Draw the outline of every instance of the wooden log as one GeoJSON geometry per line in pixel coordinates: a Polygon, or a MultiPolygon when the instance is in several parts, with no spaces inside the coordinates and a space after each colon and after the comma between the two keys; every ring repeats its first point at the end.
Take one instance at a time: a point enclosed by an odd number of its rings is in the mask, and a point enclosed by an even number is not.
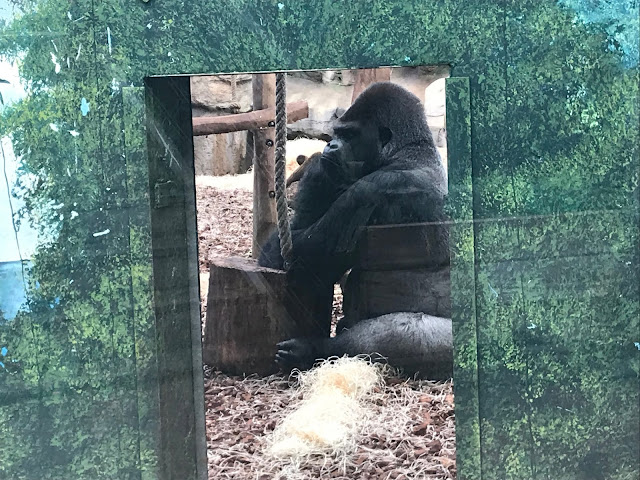
{"type": "Polygon", "coordinates": [[[355,264],[343,286],[344,303],[343,308],[346,321],[341,324],[347,327],[360,320],[395,312],[420,312],[431,315],[450,318],[451,312],[449,258],[449,252],[446,231],[441,224],[422,223],[417,224],[379,226],[367,227],[357,246],[355,264]]]}
{"type": "Polygon", "coordinates": [[[377,68],[375,69],[365,69],[357,70],[355,73],[356,78],[353,90],[352,99],[352,104],[358,96],[371,84],[377,82],[390,81],[391,77],[391,68],[377,68]]]}
{"type": "Polygon", "coordinates": [[[449,252],[447,230],[446,226],[438,223],[419,223],[415,224],[372,226],[366,228],[366,232],[361,236],[357,246],[357,253],[356,266],[365,270],[391,270],[443,266],[449,264],[449,252]]]}
{"type": "Polygon", "coordinates": [[[331,287],[324,292],[296,289],[288,284],[285,272],[258,266],[254,260],[237,257],[210,257],[209,262],[210,275],[203,343],[203,362],[230,374],[251,374],[268,375],[277,371],[274,361],[277,343],[286,339],[302,336],[329,336],[331,309],[333,291],[331,287]]]}
{"type": "Polygon", "coordinates": [[[348,326],[361,320],[395,312],[418,312],[451,319],[450,277],[449,266],[444,267],[389,270],[384,271],[366,270],[355,268],[349,274],[343,288],[343,311],[347,321],[342,324],[348,326]]]}
{"type": "MultiPolygon", "coordinates": [[[[253,170],[254,174],[253,195],[253,230],[252,257],[258,258],[262,247],[265,243],[276,226],[275,178],[275,128],[266,128],[253,131],[254,137],[254,154],[253,170]]],[[[275,74],[253,74],[253,105],[256,110],[275,108],[275,74]]]]}
{"type": "MultiPolygon", "coordinates": [[[[255,130],[268,127],[270,122],[275,121],[276,112],[274,107],[238,114],[213,117],[196,117],[192,119],[193,129],[193,136],[199,136],[215,134],[228,133],[246,130],[255,130]]],[[[309,113],[308,105],[306,101],[298,101],[287,104],[287,121],[291,123],[308,117],[309,113]]]]}

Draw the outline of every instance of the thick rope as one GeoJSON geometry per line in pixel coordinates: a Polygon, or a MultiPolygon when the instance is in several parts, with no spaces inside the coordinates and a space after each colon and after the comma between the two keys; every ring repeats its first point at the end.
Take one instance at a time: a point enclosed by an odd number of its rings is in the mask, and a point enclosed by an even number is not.
{"type": "Polygon", "coordinates": [[[276,97],[275,152],[275,182],[277,217],[277,224],[280,241],[280,248],[282,257],[284,261],[284,269],[288,270],[291,264],[292,256],[292,242],[287,203],[285,179],[286,155],[287,114],[286,109],[286,73],[276,73],[276,97]]]}

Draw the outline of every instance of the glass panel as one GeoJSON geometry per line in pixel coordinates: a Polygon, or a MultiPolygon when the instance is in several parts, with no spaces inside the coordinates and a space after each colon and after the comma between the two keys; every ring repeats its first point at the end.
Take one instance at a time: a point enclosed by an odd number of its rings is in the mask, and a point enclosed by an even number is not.
{"type": "MultiPolygon", "coordinates": [[[[381,406],[395,406],[397,415],[375,417],[386,433],[357,444],[368,454],[354,457],[351,466],[328,464],[334,477],[344,468],[365,469],[372,478],[405,477],[415,458],[429,466],[417,476],[498,479],[636,479],[640,469],[640,346],[639,197],[640,147],[639,70],[640,6],[636,0],[408,1],[295,2],[243,0],[92,1],[8,0],[0,4],[0,133],[2,164],[0,188],[0,478],[202,478],[206,476],[198,294],[193,147],[189,76],[225,72],[365,68],[381,66],[452,65],[447,90],[447,155],[451,249],[451,315],[455,332],[456,464],[450,436],[433,438],[434,424],[453,426],[453,404],[447,390],[430,396],[417,389],[410,409],[403,411],[394,394],[410,395],[401,382],[378,398],[381,406]],[[405,459],[389,462],[402,438],[412,439],[405,459]]],[[[293,392],[280,376],[262,389],[207,370],[207,414],[210,446],[219,445],[218,420],[230,426],[229,449],[209,449],[211,469],[249,468],[264,451],[247,447],[265,439],[289,406],[274,400],[281,391],[293,392]],[[267,417],[267,432],[250,427],[267,417]]],[[[229,205],[242,216],[236,240],[221,245],[245,256],[254,246],[245,186],[234,194],[206,199],[201,229],[216,224],[207,218],[226,198],[246,199],[229,205]]],[[[240,276],[257,291],[266,291],[278,283],[240,276]]],[[[251,310],[285,319],[265,304],[251,310]]],[[[201,262],[219,245],[206,239],[201,262]]],[[[276,346],[264,335],[249,346],[276,346]]],[[[400,246],[397,236],[380,258],[400,246]]],[[[387,274],[385,286],[404,289],[387,274]]],[[[306,303],[330,311],[328,302],[306,303]]],[[[348,87],[328,82],[336,90],[348,87]]]]}

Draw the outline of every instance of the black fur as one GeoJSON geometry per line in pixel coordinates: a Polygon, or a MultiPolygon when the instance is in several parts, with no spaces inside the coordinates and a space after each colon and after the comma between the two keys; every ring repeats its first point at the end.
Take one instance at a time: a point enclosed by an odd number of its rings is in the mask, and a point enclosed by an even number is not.
{"type": "Polygon", "coordinates": [[[292,339],[279,343],[275,361],[284,369],[299,368],[306,369],[311,367],[316,360],[334,356],[367,354],[375,361],[384,361],[395,367],[403,370],[405,374],[436,380],[451,378],[453,362],[453,345],[451,319],[436,317],[419,313],[409,313],[403,312],[384,315],[379,317],[363,320],[333,338],[313,339],[292,339]]]}
{"type": "MultiPolygon", "coordinates": [[[[426,122],[423,106],[417,97],[399,86],[387,82],[373,84],[361,94],[334,126],[334,138],[327,146],[321,158],[329,161],[313,162],[318,170],[313,174],[303,174],[295,207],[301,213],[301,217],[296,213],[292,221],[294,233],[292,276],[302,283],[306,277],[314,277],[325,283],[335,283],[352,264],[352,253],[362,226],[424,222],[441,222],[445,220],[444,201],[447,191],[445,171],[426,122]],[[362,163],[362,177],[344,175],[345,166],[362,163]]],[[[269,254],[278,249],[267,245],[259,261],[261,265],[280,269],[283,261],[269,254]]],[[[444,246],[448,241],[447,230],[443,224],[441,237],[444,246]]]]}
{"type": "MultiPolygon", "coordinates": [[[[314,154],[308,159],[293,173],[300,172],[298,191],[293,203],[294,214],[290,224],[294,243],[304,231],[322,217],[336,199],[341,195],[361,176],[362,168],[362,163],[342,159],[330,150],[331,142],[322,154],[318,153],[314,154]]],[[[262,249],[258,264],[271,268],[282,269],[284,264],[280,252],[280,246],[278,232],[274,231],[262,249]]]]}
{"type": "Polygon", "coordinates": [[[336,199],[348,189],[361,175],[362,166],[354,162],[343,162],[329,154],[324,153],[308,160],[308,166],[301,179],[298,191],[294,203],[294,215],[290,224],[293,230],[305,229],[311,226],[324,215],[336,199]]]}

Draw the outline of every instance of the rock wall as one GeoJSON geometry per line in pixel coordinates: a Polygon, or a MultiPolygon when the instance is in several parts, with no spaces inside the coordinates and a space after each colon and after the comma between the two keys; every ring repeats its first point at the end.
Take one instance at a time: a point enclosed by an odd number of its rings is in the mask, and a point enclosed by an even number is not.
{"type": "MultiPolygon", "coordinates": [[[[218,116],[252,111],[252,92],[251,75],[245,74],[235,75],[197,76],[191,78],[191,89],[192,113],[194,117],[209,116],[218,116]]],[[[194,137],[194,158],[196,175],[210,175],[215,176],[245,172],[251,167],[253,154],[252,138],[249,131],[237,132],[194,137]]]]}

